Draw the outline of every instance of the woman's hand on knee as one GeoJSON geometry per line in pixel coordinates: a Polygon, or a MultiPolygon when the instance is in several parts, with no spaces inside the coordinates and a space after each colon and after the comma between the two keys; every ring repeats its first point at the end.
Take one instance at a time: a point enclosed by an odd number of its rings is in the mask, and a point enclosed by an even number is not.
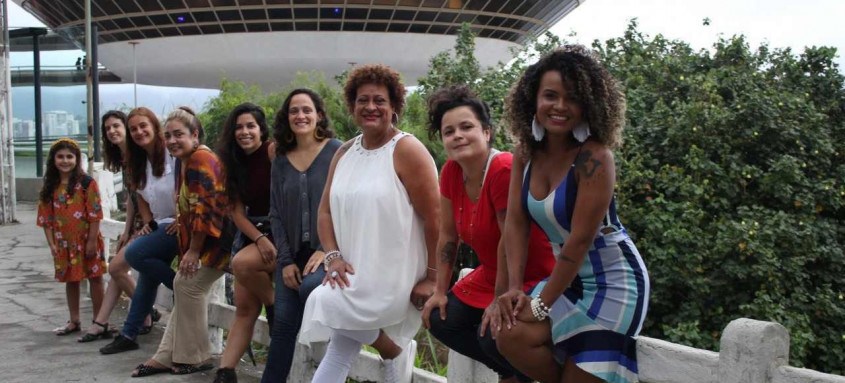
{"type": "Polygon", "coordinates": [[[303,275],[307,275],[316,271],[321,267],[325,257],[325,252],[318,250],[316,250],[309,259],[303,271],[303,275]]]}
{"type": "Polygon", "coordinates": [[[277,255],[277,251],[274,245],[270,239],[266,236],[261,236],[255,244],[261,256],[262,261],[266,264],[271,264],[275,262],[277,255]]]}
{"type": "Polygon", "coordinates": [[[488,329],[488,326],[492,339],[497,339],[498,335],[501,330],[501,324],[507,322],[508,318],[508,315],[500,310],[499,304],[495,300],[490,303],[490,305],[485,309],[480,327],[480,336],[483,337],[488,329]]]}
{"type": "Polygon", "coordinates": [[[447,295],[440,293],[436,293],[427,300],[422,308],[422,313],[421,313],[423,324],[426,329],[430,329],[430,315],[434,308],[439,308],[439,314],[441,321],[446,321],[446,307],[448,300],[447,295]]]}
{"type": "Polygon", "coordinates": [[[291,289],[297,290],[302,282],[302,276],[300,270],[296,264],[291,264],[286,266],[282,270],[282,274],[283,282],[285,286],[291,289]]]}
{"type": "Polygon", "coordinates": [[[517,315],[530,301],[530,300],[523,291],[516,289],[512,289],[499,296],[496,300],[499,306],[499,310],[505,319],[505,324],[507,328],[510,328],[516,324],[517,315]]]}

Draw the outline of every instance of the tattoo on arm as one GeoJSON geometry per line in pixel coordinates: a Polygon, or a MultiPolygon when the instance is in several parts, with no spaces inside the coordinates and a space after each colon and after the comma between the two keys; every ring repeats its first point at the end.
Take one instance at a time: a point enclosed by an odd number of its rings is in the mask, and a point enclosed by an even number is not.
{"type": "Polygon", "coordinates": [[[457,256],[457,244],[452,241],[448,241],[445,245],[442,251],[441,256],[441,263],[454,264],[457,256]]]}
{"type": "Polygon", "coordinates": [[[602,162],[597,159],[593,158],[591,150],[585,150],[579,154],[575,161],[576,169],[587,178],[591,177],[595,174],[599,167],[603,166],[602,162]]]}

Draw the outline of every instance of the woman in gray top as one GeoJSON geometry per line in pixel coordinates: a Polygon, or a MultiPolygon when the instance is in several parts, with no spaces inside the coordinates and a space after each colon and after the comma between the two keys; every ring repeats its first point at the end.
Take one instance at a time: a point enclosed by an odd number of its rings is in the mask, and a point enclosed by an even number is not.
{"type": "Polygon", "coordinates": [[[272,328],[270,349],[266,366],[262,379],[264,383],[286,381],[291,366],[297,334],[301,324],[304,306],[310,292],[321,283],[325,274],[322,264],[324,256],[317,233],[317,212],[331,161],[341,142],[334,138],[321,96],[308,89],[296,89],[289,94],[275,118],[274,135],[276,143],[276,157],[272,165],[270,215],[273,236],[277,250],[277,269],[275,281],[275,318],[272,328]]]}

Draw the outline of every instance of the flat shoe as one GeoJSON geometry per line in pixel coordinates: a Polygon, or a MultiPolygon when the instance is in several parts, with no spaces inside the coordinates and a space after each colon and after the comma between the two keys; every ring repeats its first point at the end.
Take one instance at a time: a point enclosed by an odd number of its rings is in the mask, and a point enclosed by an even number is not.
{"type": "Polygon", "coordinates": [[[171,373],[175,375],[184,375],[213,369],[213,364],[209,363],[197,365],[185,364],[175,364],[171,372],[171,373]]]}
{"type": "Polygon", "coordinates": [[[161,373],[169,372],[172,371],[168,368],[160,368],[146,365],[142,363],[137,366],[135,370],[138,371],[132,373],[131,377],[144,377],[161,373]]]}
{"type": "Polygon", "coordinates": [[[68,321],[65,326],[53,330],[54,334],[58,336],[64,336],[81,331],[80,322],[76,321],[68,321]]]}

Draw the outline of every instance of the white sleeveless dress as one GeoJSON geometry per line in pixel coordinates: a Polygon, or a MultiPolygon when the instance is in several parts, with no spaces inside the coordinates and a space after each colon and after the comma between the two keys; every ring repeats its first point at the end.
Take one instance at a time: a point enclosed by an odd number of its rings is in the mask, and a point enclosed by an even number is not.
{"type": "Polygon", "coordinates": [[[393,157],[395,146],[408,133],[400,132],[380,148],[369,150],[361,146],[362,136],[355,137],[353,144],[337,164],[331,185],[330,202],[335,237],[343,258],[353,266],[356,274],[348,275],[351,287],[333,289],[328,285],[319,286],[310,294],[305,307],[299,341],[305,344],[328,340],[332,329],[359,330],[383,329],[398,345],[404,345],[416,335],[421,323],[420,314],[410,302],[412,287],[425,276],[427,254],[422,220],[414,211],[407,192],[395,171],[393,157]]]}

